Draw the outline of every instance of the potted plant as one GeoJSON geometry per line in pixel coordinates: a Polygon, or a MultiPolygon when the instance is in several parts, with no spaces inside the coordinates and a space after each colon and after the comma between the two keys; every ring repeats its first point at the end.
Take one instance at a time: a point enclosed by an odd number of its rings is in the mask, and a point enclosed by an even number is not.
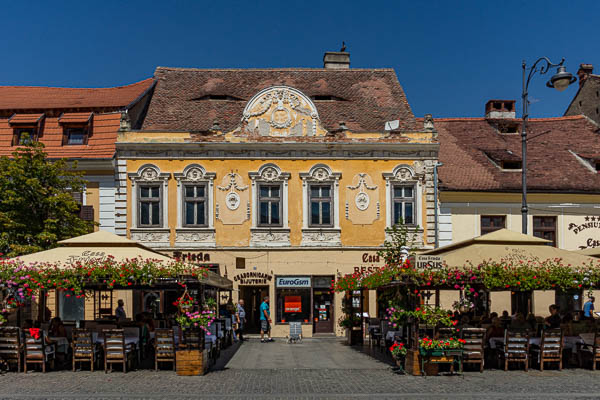
{"type": "Polygon", "coordinates": [[[186,289],[180,298],[179,296],[179,298],[174,302],[173,301],[173,305],[178,307],[180,313],[185,314],[185,313],[189,313],[193,308],[195,303],[193,298],[189,295],[189,294],[186,289]]]}
{"type": "MultiPolygon", "coordinates": [[[[178,375],[200,375],[204,374],[208,359],[204,345],[204,340],[201,340],[200,348],[188,348],[176,351],[176,366],[178,375]]],[[[189,311],[180,312],[175,319],[183,331],[190,329],[199,329],[203,335],[211,336],[209,328],[215,320],[216,315],[212,310],[204,309],[205,310],[189,311]]]]}
{"type": "Polygon", "coordinates": [[[401,371],[403,370],[404,360],[407,353],[407,350],[404,344],[404,343],[399,342],[401,343],[394,343],[389,349],[396,363],[400,370],[401,371]]]}
{"type": "Polygon", "coordinates": [[[419,348],[421,356],[437,357],[446,356],[460,355],[466,341],[462,339],[453,338],[433,340],[427,337],[423,338],[419,339],[419,348]]]}

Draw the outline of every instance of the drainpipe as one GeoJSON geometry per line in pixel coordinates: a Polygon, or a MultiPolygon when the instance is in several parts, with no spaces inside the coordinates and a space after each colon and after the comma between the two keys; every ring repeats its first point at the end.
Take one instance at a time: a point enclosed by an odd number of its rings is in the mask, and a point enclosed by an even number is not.
{"type": "Polygon", "coordinates": [[[434,165],[434,215],[435,237],[435,248],[439,248],[439,241],[438,218],[438,168],[444,164],[440,162],[436,162],[434,165]]]}

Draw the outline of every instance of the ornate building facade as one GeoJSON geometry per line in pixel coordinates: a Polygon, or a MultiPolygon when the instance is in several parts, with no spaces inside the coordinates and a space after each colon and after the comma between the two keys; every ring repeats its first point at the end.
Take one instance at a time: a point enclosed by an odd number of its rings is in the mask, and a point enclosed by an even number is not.
{"type": "MultiPolygon", "coordinates": [[[[189,261],[208,263],[235,282],[234,300],[245,299],[250,330],[257,326],[258,308],[264,296],[270,296],[274,336],[286,336],[289,321],[302,321],[305,335],[339,332],[337,321],[341,314],[341,299],[329,289],[334,277],[382,265],[377,254],[386,238],[385,229],[402,220],[410,226],[420,249],[433,246],[433,168],[439,148],[435,131],[416,122],[393,69],[350,69],[347,52],[335,56],[348,62],[324,69],[213,70],[158,68],[155,73],[156,87],[141,129],[120,132],[117,142],[117,162],[120,196],[117,201],[117,232],[161,251],[189,261]]],[[[375,302],[373,293],[365,299],[374,313],[375,302]]]]}

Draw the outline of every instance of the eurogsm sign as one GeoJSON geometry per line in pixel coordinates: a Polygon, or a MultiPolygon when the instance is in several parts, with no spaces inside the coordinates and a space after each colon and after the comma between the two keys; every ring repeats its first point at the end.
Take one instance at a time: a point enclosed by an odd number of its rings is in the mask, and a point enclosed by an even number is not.
{"type": "Polygon", "coordinates": [[[297,288],[301,287],[310,288],[311,286],[311,277],[276,277],[276,286],[280,288],[297,288]]]}

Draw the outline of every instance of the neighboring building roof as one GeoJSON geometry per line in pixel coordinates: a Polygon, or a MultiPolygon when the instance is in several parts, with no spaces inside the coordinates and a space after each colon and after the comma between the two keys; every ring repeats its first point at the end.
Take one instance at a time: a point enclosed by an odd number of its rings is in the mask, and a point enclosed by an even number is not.
{"type": "Polygon", "coordinates": [[[222,132],[230,132],[240,126],[244,109],[249,100],[263,89],[279,85],[295,88],[314,100],[323,127],[329,131],[337,131],[342,120],[352,132],[382,132],[387,121],[400,120],[398,131],[415,130],[415,119],[393,69],[245,69],[211,70],[157,67],[155,74],[157,85],[141,130],[202,132],[210,130],[216,120],[222,132]]]}
{"type": "MultiPolygon", "coordinates": [[[[100,159],[108,159],[113,157],[115,152],[115,145],[120,124],[121,113],[118,112],[103,114],[93,114],[92,126],[92,130],[86,145],[63,145],[63,126],[59,121],[59,117],[48,117],[43,120],[43,127],[39,141],[45,145],[45,150],[50,158],[100,159]]],[[[12,154],[18,146],[12,146],[15,125],[11,125],[7,118],[0,118],[0,156],[12,154]]],[[[89,118],[89,113],[81,113],[87,115],[89,118]]]]}
{"type": "Polygon", "coordinates": [[[71,109],[114,108],[122,108],[128,106],[152,86],[154,79],[150,78],[142,81],[125,86],[104,88],[68,88],[46,87],[14,86],[0,86],[0,110],[33,110],[56,109],[71,109]]]}
{"type": "Polygon", "coordinates": [[[578,115],[582,114],[600,124],[600,75],[590,74],[586,74],[583,82],[580,81],[580,86],[564,114],[566,116],[578,115]]]}
{"type": "MultiPolygon", "coordinates": [[[[516,192],[521,191],[521,170],[505,170],[491,157],[501,157],[502,153],[510,154],[506,161],[521,160],[521,134],[501,134],[495,127],[504,124],[520,124],[521,119],[487,120],[483,118],[449,118],[447,119],[434,119],[440,143],[439,159],[444,165],[439,168],[440,189],[451,191],[477,191],[516,192]]],[[[530,119],[528,127],[527,170],[527,186],[529,191],[541,192],[550,191],[554,192],[593,193],[600,193],[600,175],[595,169],[594,160],[600,161],[600,128],[584,116],[567,117],[536,119],[530,119]]]]}

